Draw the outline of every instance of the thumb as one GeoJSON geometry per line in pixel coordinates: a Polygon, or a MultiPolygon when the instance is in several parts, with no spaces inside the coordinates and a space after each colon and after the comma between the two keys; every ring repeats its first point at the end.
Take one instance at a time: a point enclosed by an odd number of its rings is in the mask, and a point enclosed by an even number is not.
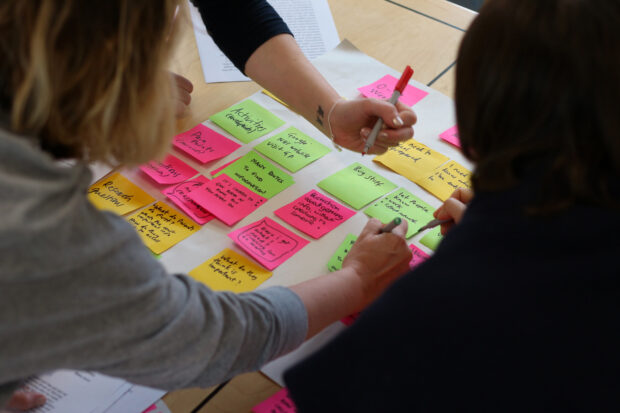
{"type": "Polygon", "coordinates": [[[392,231],[392,233],[404,239],[408,229],[408,221],[404,219],[403,219],[399,225],[395,227],[392,231]]]}
{"type": "Polygon", "coordinates": [[[399,128],[403,126],[404,122],[399,115],[397,108],[392,104],[388,102],[375,99],[367,99],[366,110],[366,114],[371,116],[378,117],[382,118],[386,125],[392,128],[399,128]]]}
{"type": "Polygon", "coordinates": [[[443,216],[438,216],[439,219],[445,219],[452,218],[455,223],[459,223],[467,207],[465,204],[453,198],[448,198],[445,202],[443,206],[443,210],[441,214],[439,214],[443,216]]]}

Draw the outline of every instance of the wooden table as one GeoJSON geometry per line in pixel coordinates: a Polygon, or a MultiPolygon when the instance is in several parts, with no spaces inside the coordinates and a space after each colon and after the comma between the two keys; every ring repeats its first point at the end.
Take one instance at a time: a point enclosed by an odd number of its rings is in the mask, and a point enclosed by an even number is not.
{"type": "MultiPolygon", "coordinates": [[[[453,96],[454,86],[454,69],[458,47],[465,30],[475,16],[473,12],[443,0],[328,0],[341,39],[348,39],[363,52],[400,71],[408,64],[414,67],[416,80],[426,84],[449,96],[453,96]]],[[[179,132],[186,130],[204,121],[213,114],[222,110],[254,93],[260,89],[254,82],[205,84],[201,64],[189,18],[181,20],[184,28],[171,69],[193,81],[194,89],[188,115],[177,123],[179,132]]],[[[209,389],[191,389],[168,393],[164,399],[173,413],[226,413],[249,412],[253,406],[278,391],[280,387],[262,374],[257,372],[240,375],[225,385],[209,389]]]]}

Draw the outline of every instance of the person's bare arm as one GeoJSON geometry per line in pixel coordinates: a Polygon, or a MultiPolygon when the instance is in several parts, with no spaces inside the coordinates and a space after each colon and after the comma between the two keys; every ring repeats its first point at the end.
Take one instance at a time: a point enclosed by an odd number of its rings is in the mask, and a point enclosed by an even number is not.
{"type": "Polygon", "coordinates": [[[413,111],[407,106],[400,104],[394,106],[387,102],[374,99],[359,99],[344,101],[333,88],[303,54],[293,37],[288,34],[280,34],[268,40],[255,50],[246,63],[245,71],[248,76],[283,100],[329,137],[332,133],[337,144],[355,151],[362,151],[365,139],[378,116],[382,117],[387,127],[380,135],[371,153],[383,153],[388,147],[413,137],[413,125],[417,119],[413,111]],[[331,130],[328,122],[328,116],[333,107],[331,119],[331,130]]]}

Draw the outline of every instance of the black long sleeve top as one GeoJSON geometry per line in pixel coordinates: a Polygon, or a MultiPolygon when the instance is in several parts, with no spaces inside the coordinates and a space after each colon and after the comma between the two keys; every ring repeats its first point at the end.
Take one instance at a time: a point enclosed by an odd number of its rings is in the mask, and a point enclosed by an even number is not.
{"type": "Polygon", "coordinates": [[[249,58],[255,50],[268,40],[277,35],[285,33],[293,35],[288,27],[271,5],[264,0],[192,0],[199,10],[208,31],[214,41],[239,70],[245,73],[245,66],[249,58]]]}
{"type": "Polygon", "coordinates": [[[535,217],[523,213],[527,190],[522,187],[501,193],[481,193],[476,195],[460,224],[448,233],[432,258],[399,280],[350,327],[324,348],[286,373],[285,380],[300,413],[323,412],[486,412],[617,411],[620,400],[620,212],[579,204],[555,216],[535,217]]]}

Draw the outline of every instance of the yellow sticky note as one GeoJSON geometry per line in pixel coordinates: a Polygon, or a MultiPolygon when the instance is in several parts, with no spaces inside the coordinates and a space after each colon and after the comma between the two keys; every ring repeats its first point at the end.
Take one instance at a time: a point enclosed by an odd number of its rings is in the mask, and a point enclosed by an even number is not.
{"type": "Polygon", "coordinates": [[[380,163],[401,175],[414,182],[419,179],[428,175],[436,168],[449,160],[446,156],[412,139],[403,142],[397,146],[391,148],[383,154],[372,159],[376,162],[380,163]]]}
{"type": "Polygon", "coordinates": [[[114,212],[120,215],[124,215],[149,204],[155,201],[154,198],[119,173],[115,173],[101,180],[91,186],[88,191],[88,198],[98,209],[110,211],[114,212]]]}
{"type": "Polygon", "coordinates": [[[229,249],[225,249],[188,273],[191,277],[215,290],[222,291],[230,291],[238,293],[243,292],[252,291],[271,276],[271,272],[252,262],[245,257],[229,249]]]}
{"type": "Polygon", "coordinates": [[[459,187],[471,188],[471,172],[461,165],[454,161],[450,161],[434,170],[430,175],[415,182],[441,200],[444,201],[449,198],[452,193],[459,187]]]}
{"type": "Polygon", "coordinates": [[[153,253],[160,254],[197,231],[202,227],[197,224],[191,219],[182,213],[162,202],[158,202],[132,215],[127,218],[128,222],[134,226],[145,244],[153,253]]]}
{"type": "Polygon", "coordinates": [[[288,108],[289,106],[288,104],[283,101],[275,95],[266,89],[264,89],[263,88],[262,93],[270,97],[279,103],[283,105],[288,108]]]}

